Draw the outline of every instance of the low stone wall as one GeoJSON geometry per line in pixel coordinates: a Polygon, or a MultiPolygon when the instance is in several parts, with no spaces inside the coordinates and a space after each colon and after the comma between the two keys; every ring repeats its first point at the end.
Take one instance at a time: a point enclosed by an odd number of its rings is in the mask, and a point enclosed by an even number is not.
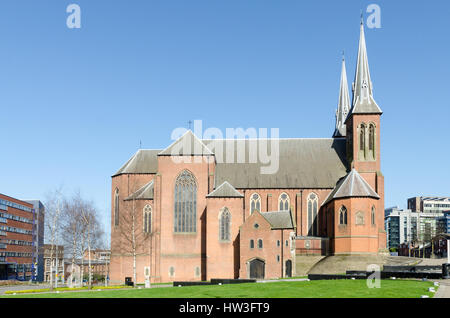
{"type": "MultiPolygon", "coordinates": [[[[414,278],[419,279],[423,278],[430,279],[442,279],[442,273],[434,272],[403,272],[399,271],[395,272],[380,271],[379,274],[381,279],[400,278],[414,278]]],[[[321,274],[312,274],[308,275],[308,279],[313,280],[323,280],[346,279],[366,279],[375,272],[351,271],[347,271],[346,275],[321,274]]]]}
{"type": "Polygon", "coordinates": [[[203,282],[185,281],[174,281],[173,284],[174,287],[185,286],[192,286],[209,285],[214,285],[210,282],[203,282]]]}
{"type": "Polygon", "coordinates": [[[230,284],[235,284],[250,283],[254,283],[257,281],[254,279],[211,279],[211,281],[209,282],[205,282],[185,281],[177,281],[173,282],[173,286],[175,287],[182,286],[194,286],[201,285],[199,286],[206,285],[216,285],[223,284],[221,285],[230,284]]]}
{"type": "Polygon", "coordinates": [[[442,266],[438,265],[427,265],[419,266],[421,265],[413,266],[393,266],[385,265],[383,268],[384,271],[394,272],[401,271],[419,272],[424,271],[442,271],[442,266]]]}
{"type": "Polygon", "coordinates": [[[369,254],[367,255],[343,255],[329,256],[323,259],[319,262],[310,270],[309,274],[341,274],[345,273],[349,270],[358,271],[366,271],[370,265],[375,265],[379,266],[381,271],[383,265],[386,264],[386,257],[378,255],[373,255],[369,254]]]}
{"type": "Polygon", "coordinates": [[[295,264],[296,268],[295,269],[295,276],[306,276],[313,267],[324,258],[325,258],[325,256],[315,255],[317,256],[309,255],[310,256],[302,255],[296,255],[295,264]]]}
{"type": "Polygon", "coordinates": [[[220,284],[218,283],[225,284],[232,284],[249,283],[254,283],[257,281],[254,279],[211,279],[211,284],[220,284]]]}
{"type": "Polygon", "coordinates": [[[417,278],[438,279],[442,279],[442,272],[394,272],[382,271],[381,274],[381,279],[385,279],[393,277],[400,278],[417,278]]]}
{"type": "Polygon", "coordinates": [[[365,279],[368,277],[365,275],[342,275],[322,274],[311,274],[307,276],[309,280],[327,280],[346,279],[365,279]]]}

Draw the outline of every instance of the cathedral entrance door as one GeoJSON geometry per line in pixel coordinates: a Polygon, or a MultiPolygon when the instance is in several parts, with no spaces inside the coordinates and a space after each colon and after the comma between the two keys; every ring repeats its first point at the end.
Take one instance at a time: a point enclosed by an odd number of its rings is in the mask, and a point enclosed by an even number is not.
{"type": "Polygon", "coordinates": [[[286,277],[292,277],[292,262],[291,260],[287,260],[286,263],[286,277]]]}
{"type": "Polygon", "coordinates": [[[255,259],[249,262],[250,276],[251,279],[264,279],[265,271],[265,262],[259,259],[255,259]]]}

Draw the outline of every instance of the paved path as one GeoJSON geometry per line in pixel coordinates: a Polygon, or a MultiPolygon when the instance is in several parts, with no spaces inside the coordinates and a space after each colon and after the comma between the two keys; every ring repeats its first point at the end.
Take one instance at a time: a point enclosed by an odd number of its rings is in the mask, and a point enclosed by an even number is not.
{"type": "Polygon", "coordinates": [[[435,298],[450,298],[450,279],[445,279],[447,280],[439,280],[437,281],[441,284],[440,285],[434,297],[435,298]]]}

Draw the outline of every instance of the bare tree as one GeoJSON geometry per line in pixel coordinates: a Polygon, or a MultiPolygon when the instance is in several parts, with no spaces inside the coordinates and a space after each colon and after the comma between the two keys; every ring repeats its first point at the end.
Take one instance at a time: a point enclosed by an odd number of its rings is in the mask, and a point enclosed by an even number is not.
{"type": "Polygon", "coordinates": [[[84,222],[83,221],[81,226],[80,233],[80,243],[78,248],[80,257],[80,268],[79,275],[80,275],[79,279],[82,287],[83,285],[84,287],[84,254],[86,250],[86,239],[87,235],[86,234],[87,228],[84,222]]]}
{"type": "Polygon", "coordinates": [[[122,201],[121,210],[119,217],[119,223],[118,230],[120,235],[119,246],[116,246],[121,252],[132,256],[133,260],[133,279],[134,287],[136,287],[137,278],[136,265],[137,256],[143,252],[143,248],[145,247],[150,235],[144,231],[142,223],[138,221],[142,219],[142,212],[137,207],[139,201],[132,197],[122,201]]]}
{"type": "MultiPolygon", "coordinates": [[[[88,269],[89,277],[88,284],[89,288],[92,288],[92,279],[91,250],[101,246],[103,240],[104,234],[103,230],[99,221],[98,212],[93,203],[89,201],[83,201],[81,208],[82,231],[82,248],[83,256],[87,247],[88,257],[88,269]]],[[[82,260],[85,258],[82,256],[82,260]]],[[[82,261],[82,267],[84,265],[82,261]]]]}
{"type": "Polygon", "coordinates": [[[79,190],[72,196],[64,201],[61,225],[61,229],[63,233],[62,237],[67,253],[71,258],[71,275],[70,286],[73,287],[73,282],[75,275],[75,266],[78,259],[80,264],[79,277],[79,281],[83,287],[84,275],[85,254],[88,253],[89,269],[89,288],[92,284],[91,250],[103,244],[104,232],[102,228],[98,213],[93,202],[84,199],[81,195],[79,190]]]}
{"type": "MultiPolygon", "coordinates": [[[[64,199],[61,192],[61,188],[47,194],[46,203],[45,201],[46,211],[46,226],[48,230],[47,232],[50,236],[49,239],[51,247],[50,258],[50,289],[53,290],[53,284],[54,280],[53,275],[53,259],[56,245],[56,260],[58,256],[58,230],[60,226],[60,216],[61,214],[63,201],[64,199]]],[[[55,271],[58,273],[58,266],[55,271]]],[[[55,279],[57,279],[57,273],[56,275],[55,279]]]]}
{"type": "Polygon", "coordinates": [[[71,287],[73,287],[73,283],[75,272],[75,262],[78,255],[79,257],[79,247],[82,229],[83,227],[81,216],[81,210],[83,201],[79,192],[77,192],[73,197],[68,200],[66,199],[64,203],[64,207],[62,217],[62,237],[66,251],[71,251],[67,254],[69,254],[71,258],[71,275],[69,285],[71,287]]]}

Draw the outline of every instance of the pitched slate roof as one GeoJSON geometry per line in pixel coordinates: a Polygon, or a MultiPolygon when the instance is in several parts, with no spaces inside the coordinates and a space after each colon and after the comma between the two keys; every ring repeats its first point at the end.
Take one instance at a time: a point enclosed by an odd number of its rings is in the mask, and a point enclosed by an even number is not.
{"type": "Polygon", "coordinates": [[[271,229],[293,229],[294,227],[292,216],[290,211],[279,211],[275,212],[260,212],[261,215],[267,220],[271,227],[271,229]]]}
{"type": "Polygon", "coordinates": [[[226,181],[223,183],[213,191],[205,197],[210,198],[242,198],[245,196],[242,194],[234,188],[231,184],[226,181]]]}
{"type": "MultiPolygon", "coordinates": [[[[329,138],[323,139],[282,139],[278,139],[279,163],[278,170],[272,174],[261,174],[261,168],[270,165],[261,163],[259,159],[254,163],[250,163],[249,154],[259,153],[258,144],[259,140],[253,139],[239,140],[235,139],[223,140],[204,140],[200,141],[210,152],[214,152],[216,160],[215,179],[215,185],[221,185],[227,181],[237,189],[252,188],[256,189],[273,188],[283,189],[304,188],[318,188],[333,189],[336,185],[336,181],[347,174],[346,149],[346,140],[329,138]],[[241,144],[244,148],[245,159],[243,163],[238,162],[237,152],[241,144]],[[230,163],[227,159],[227,154],[233,158],[230,163]],[[234,149],[234,154],[226,152],[230,149],[234,149]]],[[[171,154],[167,147],[164,151],[156,150],[139,150],[114,176],[124,173],[157,173],[158,165],[157,156],[171,154]]],[[[267,154],[272,152],[271,139],[267,139],[267,154]]]]}
{"type": "MultiPolygon", "coordinates": [[[[183,144],[189,149],[191,154],[204,155],[215,154],[216,163],[215,178],[215,185],[221,185],[227,181],[237,189],[265,189],[269,188],[282,189],[308,188],[325,189],[333,189],[339,179],[346,175],[347,171],[346,150],[346,140],[330,138],[318,139],[305,139],[297,138],[277,140],[279,157],[272,158],[278,160],[278,168],[273,174],[263,174],[261,169],[270,165],[262,163],[258,154],[262,139],[228,139],[200,140],[190,131],[189,131],[170,146],[163,150],[140,150],[125,163],[114,175],[115,176],[125,173],[158,173],[158,156],[168,156],[180,149],[183,144]],[[238,153],[243,146],[244,160],[238,157],[238,153]],[[257,160],[252,161],[250,157],[256,155],[257,160]]],[[[267,153],[272,154],[272,139],[265,139],[267,143],[267,153]]],[[[274,144],[274,152],[277,144],[274,144]]]]}
{"type": "Polygon", "coordinates": [[[200,155],[214,155],[203,142],[189,129],[184,135],[179,138],[168,147],[159,153],[157,155],[164,156],[179,155],[183,156],[200,155]]]}
{"type": "Polygon", "coordinates": [[[133,200],[154,199],[154,184],[153,180],[148,183],[135,192],[125,199],[125,201],[133,200]]]}
{"type": "MultiPolygon", "coordinates": [[[[261,167],[266,167],[270,164],[263,164],[260,159],[255,163],[249,163],[249,154],[259,153],[258,140],[238,140],[234,139],[226,140],[204,140],[204,142],[216,155],[215,184],[221,184],[227,181],[237,189],[253,188],[253,189],[276,188],[324,188],[333,189],[337,181],[347,173],[346,150],[346,140],[329,138],[327,139],[279,139],[279,168],[274,174],[261,174],[261,167]],[[238,163],[237,150],[240,144],[245,147],[245,163],[238,163]],[[227,160],[227,149],[235,149],[232,163],[227,160]]],[[[267,141],[268,154],[272,152],[271,141],[267,141]]]]}
{"type": "Polygon", "coordinates": [[[161,150],[146,150],[140,149],[112,176],[128,173],[132,173],[136,174],[141,173],[157,173],[158,167],[157,155],[161,150]]]}
{"type": "Polygon", "coordinates": [[[377,199],[380,199],[379,195],[378,195],[357,171],[354,168],[349,174],[339,181],[335,188],[329,195],[322,205],[324,205],[331,201],[335,199],[341,198],[354,197],[369,197],[377,199]]]}

